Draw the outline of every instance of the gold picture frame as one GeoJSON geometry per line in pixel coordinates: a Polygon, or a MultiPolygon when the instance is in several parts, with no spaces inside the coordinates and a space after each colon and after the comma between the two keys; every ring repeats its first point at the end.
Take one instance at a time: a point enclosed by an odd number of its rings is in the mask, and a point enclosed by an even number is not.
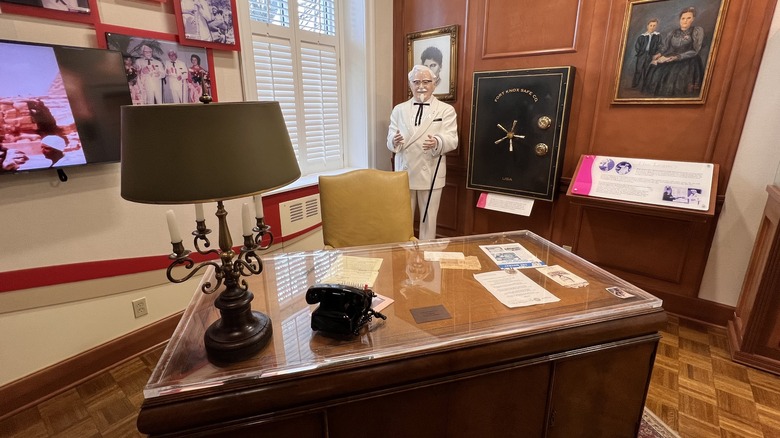
{"type": "Polygon", "coordinates": [[[628,3],[623,26],[620,50],[617,64],[613,103],[618,104],[701,104],[705,103],[722,28],[728,0],[632,0],[628,3]]]}
{"type": "MultiPolygon", "coordinates": [[[[457,83],[457,60],[458,38],[458,24],[407,34],[406,40],[407,52],[407,73],[415,65],[421,64],[430,66],[434,72],[440,76],[433,94],[441,101],[452,101],[456,99],[457,83]]],[[[411,97],[411,90],[408,95],[411,97]]]]}

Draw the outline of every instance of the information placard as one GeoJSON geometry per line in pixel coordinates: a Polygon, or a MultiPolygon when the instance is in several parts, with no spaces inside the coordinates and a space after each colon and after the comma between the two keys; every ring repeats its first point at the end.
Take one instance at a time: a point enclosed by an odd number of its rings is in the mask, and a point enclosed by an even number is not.
{"type": "Polygon", "coordinates": [[[708,211],[712,186],[714,165],[710,163],[681,162],[592,155],[583,155],[578,170],[573,179],[570,194],[575,195],[596,197],[702,211],[708,211]]]}

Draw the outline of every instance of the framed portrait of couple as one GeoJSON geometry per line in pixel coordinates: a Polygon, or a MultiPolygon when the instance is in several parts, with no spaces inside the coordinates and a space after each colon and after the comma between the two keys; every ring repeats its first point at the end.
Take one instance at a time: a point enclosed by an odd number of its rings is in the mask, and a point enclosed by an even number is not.
{"type": "MultiPolygon", "coordinates": [[[[433,94],[438,99],[444,101],[455,101],[457,78],[458,25],[452,25],[445,27],[407,34],[406,40],[408,61],[406,72],[410,71],[414,65],[426,65],[437,75],[436,87],[433,94]]],[[[411,90],[408,94],[411,98],[411,90]]]]}
{"type": "Polygon", "coordinates": [[[631,0],[628,4],[623,26],[614,92],[613,103],[622,104],[703,104],[705,101],[725,15],[729,0],[631,0]]]}

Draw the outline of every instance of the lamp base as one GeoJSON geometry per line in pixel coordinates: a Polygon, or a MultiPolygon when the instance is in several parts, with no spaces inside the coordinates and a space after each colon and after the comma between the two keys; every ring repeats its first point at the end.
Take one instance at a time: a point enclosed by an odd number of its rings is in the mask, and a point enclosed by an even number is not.
{"type": "Polygon", "coordinates": [[[215,305],[220,311],[222,317],[210,325],[204,335],[205,347],[209,361],[216,364],[225,363],[232,363],[248,359],[263,349],[272,338],[272,326],[270,318],[261,312],[251,310],[252,293],[235,288],[226,290],[217,298],[215,305]]]}
{"type": "Polygon", "coordinates": [[[238,333],[225,328],[222,324],[222,319],[215,321],[207,330],[204,336],[205,346],[209,361],[216,364],[223,363],[235,363],[252,357],[266,346],[272,337],[272,327],[270,318],[261,312],[251,311],[252,319],[256,321],[251,326],[247,326],[245,332],[238,333]]]}

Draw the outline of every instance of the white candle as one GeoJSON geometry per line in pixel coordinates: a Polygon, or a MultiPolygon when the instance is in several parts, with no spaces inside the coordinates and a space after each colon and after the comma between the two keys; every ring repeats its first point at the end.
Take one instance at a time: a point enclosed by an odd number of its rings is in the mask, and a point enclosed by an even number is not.
{"type": "Polygon", "coordinates": [[[203,205],[203,204],[198,203],[200,204],[195,204],[196,220],[197,221],[204,221],[205,219],[203,205]]]}
{"type": "Polygon", "coordinates": [[[178,226],[176,222],[176,218],[173,210],[168,210],[166,213],[167,222],[170,236],[171,240],[171,243],[175,243],[182,242],[182,238],[179,231],[178,226]]]}
{"type": "Polygon", "coordinates": [[[258,218],[263,218],[264,216],[263,206],[262,201],[262,196],[260,195],[256,195],[252,198],[254,199],[255,211],[255,217],[258,218]]]}
{"type": "Polygon", "coordinates": [[[253,228],[251,215],[248,203],[243,203],[242,208],[242,220],[243,236],[250,236],[253,234],[252,229],[253,228]]]}

